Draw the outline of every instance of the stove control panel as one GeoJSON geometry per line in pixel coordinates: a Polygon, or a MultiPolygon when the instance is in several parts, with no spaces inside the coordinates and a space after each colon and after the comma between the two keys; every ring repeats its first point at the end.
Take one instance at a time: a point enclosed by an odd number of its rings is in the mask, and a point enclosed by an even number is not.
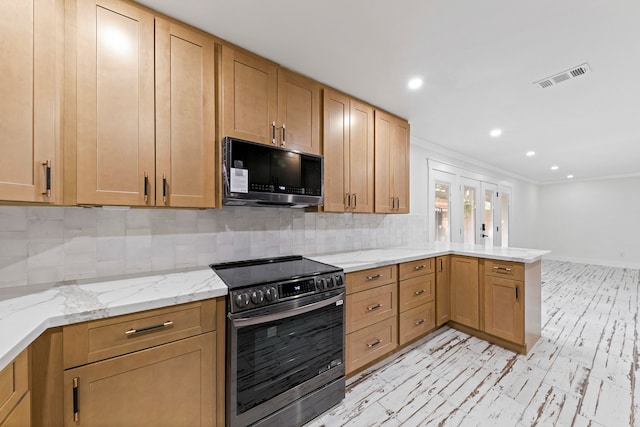
{"type": "Polygon", "coordinates": [[[238,289],[230,291],[231,312],[238,312],[264,306],[310,294],[328,291],[345,287],[344,273],[342,271],[303,278],[302,278],[242,289],[238,289]]]}

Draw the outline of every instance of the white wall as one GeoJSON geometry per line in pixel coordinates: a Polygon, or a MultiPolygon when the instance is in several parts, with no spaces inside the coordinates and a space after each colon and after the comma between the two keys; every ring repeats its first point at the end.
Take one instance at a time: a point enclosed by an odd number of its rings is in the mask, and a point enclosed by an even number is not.
{"type": "Polygon", "coordinates": [[[636,268],[640,268],[640,177],[596,181],[574,182],[541,186],[538,206],[540,245],[553,251],[548,258],[578,262],[636,268]]]}

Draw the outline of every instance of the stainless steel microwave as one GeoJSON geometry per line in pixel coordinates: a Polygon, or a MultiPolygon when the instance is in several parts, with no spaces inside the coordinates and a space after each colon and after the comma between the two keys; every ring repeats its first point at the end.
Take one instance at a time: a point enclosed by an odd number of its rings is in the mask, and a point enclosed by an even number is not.
{"type": "Polygon", "coordinates": [[[290,207],[305,207],[323,204],[323,157],[320,156],[242,140],[225,136],[222,143],[223,205],[236,205],[290,207]]]}

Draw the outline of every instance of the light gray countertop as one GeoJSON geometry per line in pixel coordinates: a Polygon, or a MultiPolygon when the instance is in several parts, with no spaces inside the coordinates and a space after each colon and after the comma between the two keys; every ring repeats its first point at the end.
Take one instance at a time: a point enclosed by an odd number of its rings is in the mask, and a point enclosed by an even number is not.
{"type": "MultiPolygon", "coordinates": [[[[9,364],[15,357],[48,328],[200,300],[223,296],[228,293],[227,287],[211,269],[204,268],[196,270],[118,279],[69,282],[35,288],[29,287],[0,290],[0,370],[9,364]]],[[[343,268],[345,272],[349,272],[447,254],[455,254],[528,263],[539,261],[549,251],[512,248],[486,248],[479,246],[435,244],[419,248],[402,248],[366,250],[315,256],[309,258],[343,268]]]]}

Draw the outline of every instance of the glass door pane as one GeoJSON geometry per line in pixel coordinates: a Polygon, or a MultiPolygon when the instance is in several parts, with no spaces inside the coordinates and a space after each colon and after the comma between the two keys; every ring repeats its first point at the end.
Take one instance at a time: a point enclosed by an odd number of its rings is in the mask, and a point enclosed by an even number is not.
{"type": "Polygon", "coordinates": [[[501,235],[501,247],[509,247],[509,222],[510,200],[510,193],[503,190],[500,194],[501,204],[501,225],[500,229],[501,235]]]}
{"type": "Polygon", "coordinates": [[[480,219],[480,240],[478,240],[478,244],[483,244],[488,247],[494,245],[494,229],[495,231],[494,216],[496,199],[497,185],[483,182],[482,184],[483,204],[480,211],[481,218],[480,219]]]}
{"type": "Polygon", "coordinates": [[[476,244],[476,229],[475,225],[476,209],[476,187],[464,185],[463,194],[463,240],[465,244],[476,244]]]}
{"type": "Polygon", "coordinates": [[[450,242],[450,184],[441,182],[435,182],[435,242],[450,242]]]}

